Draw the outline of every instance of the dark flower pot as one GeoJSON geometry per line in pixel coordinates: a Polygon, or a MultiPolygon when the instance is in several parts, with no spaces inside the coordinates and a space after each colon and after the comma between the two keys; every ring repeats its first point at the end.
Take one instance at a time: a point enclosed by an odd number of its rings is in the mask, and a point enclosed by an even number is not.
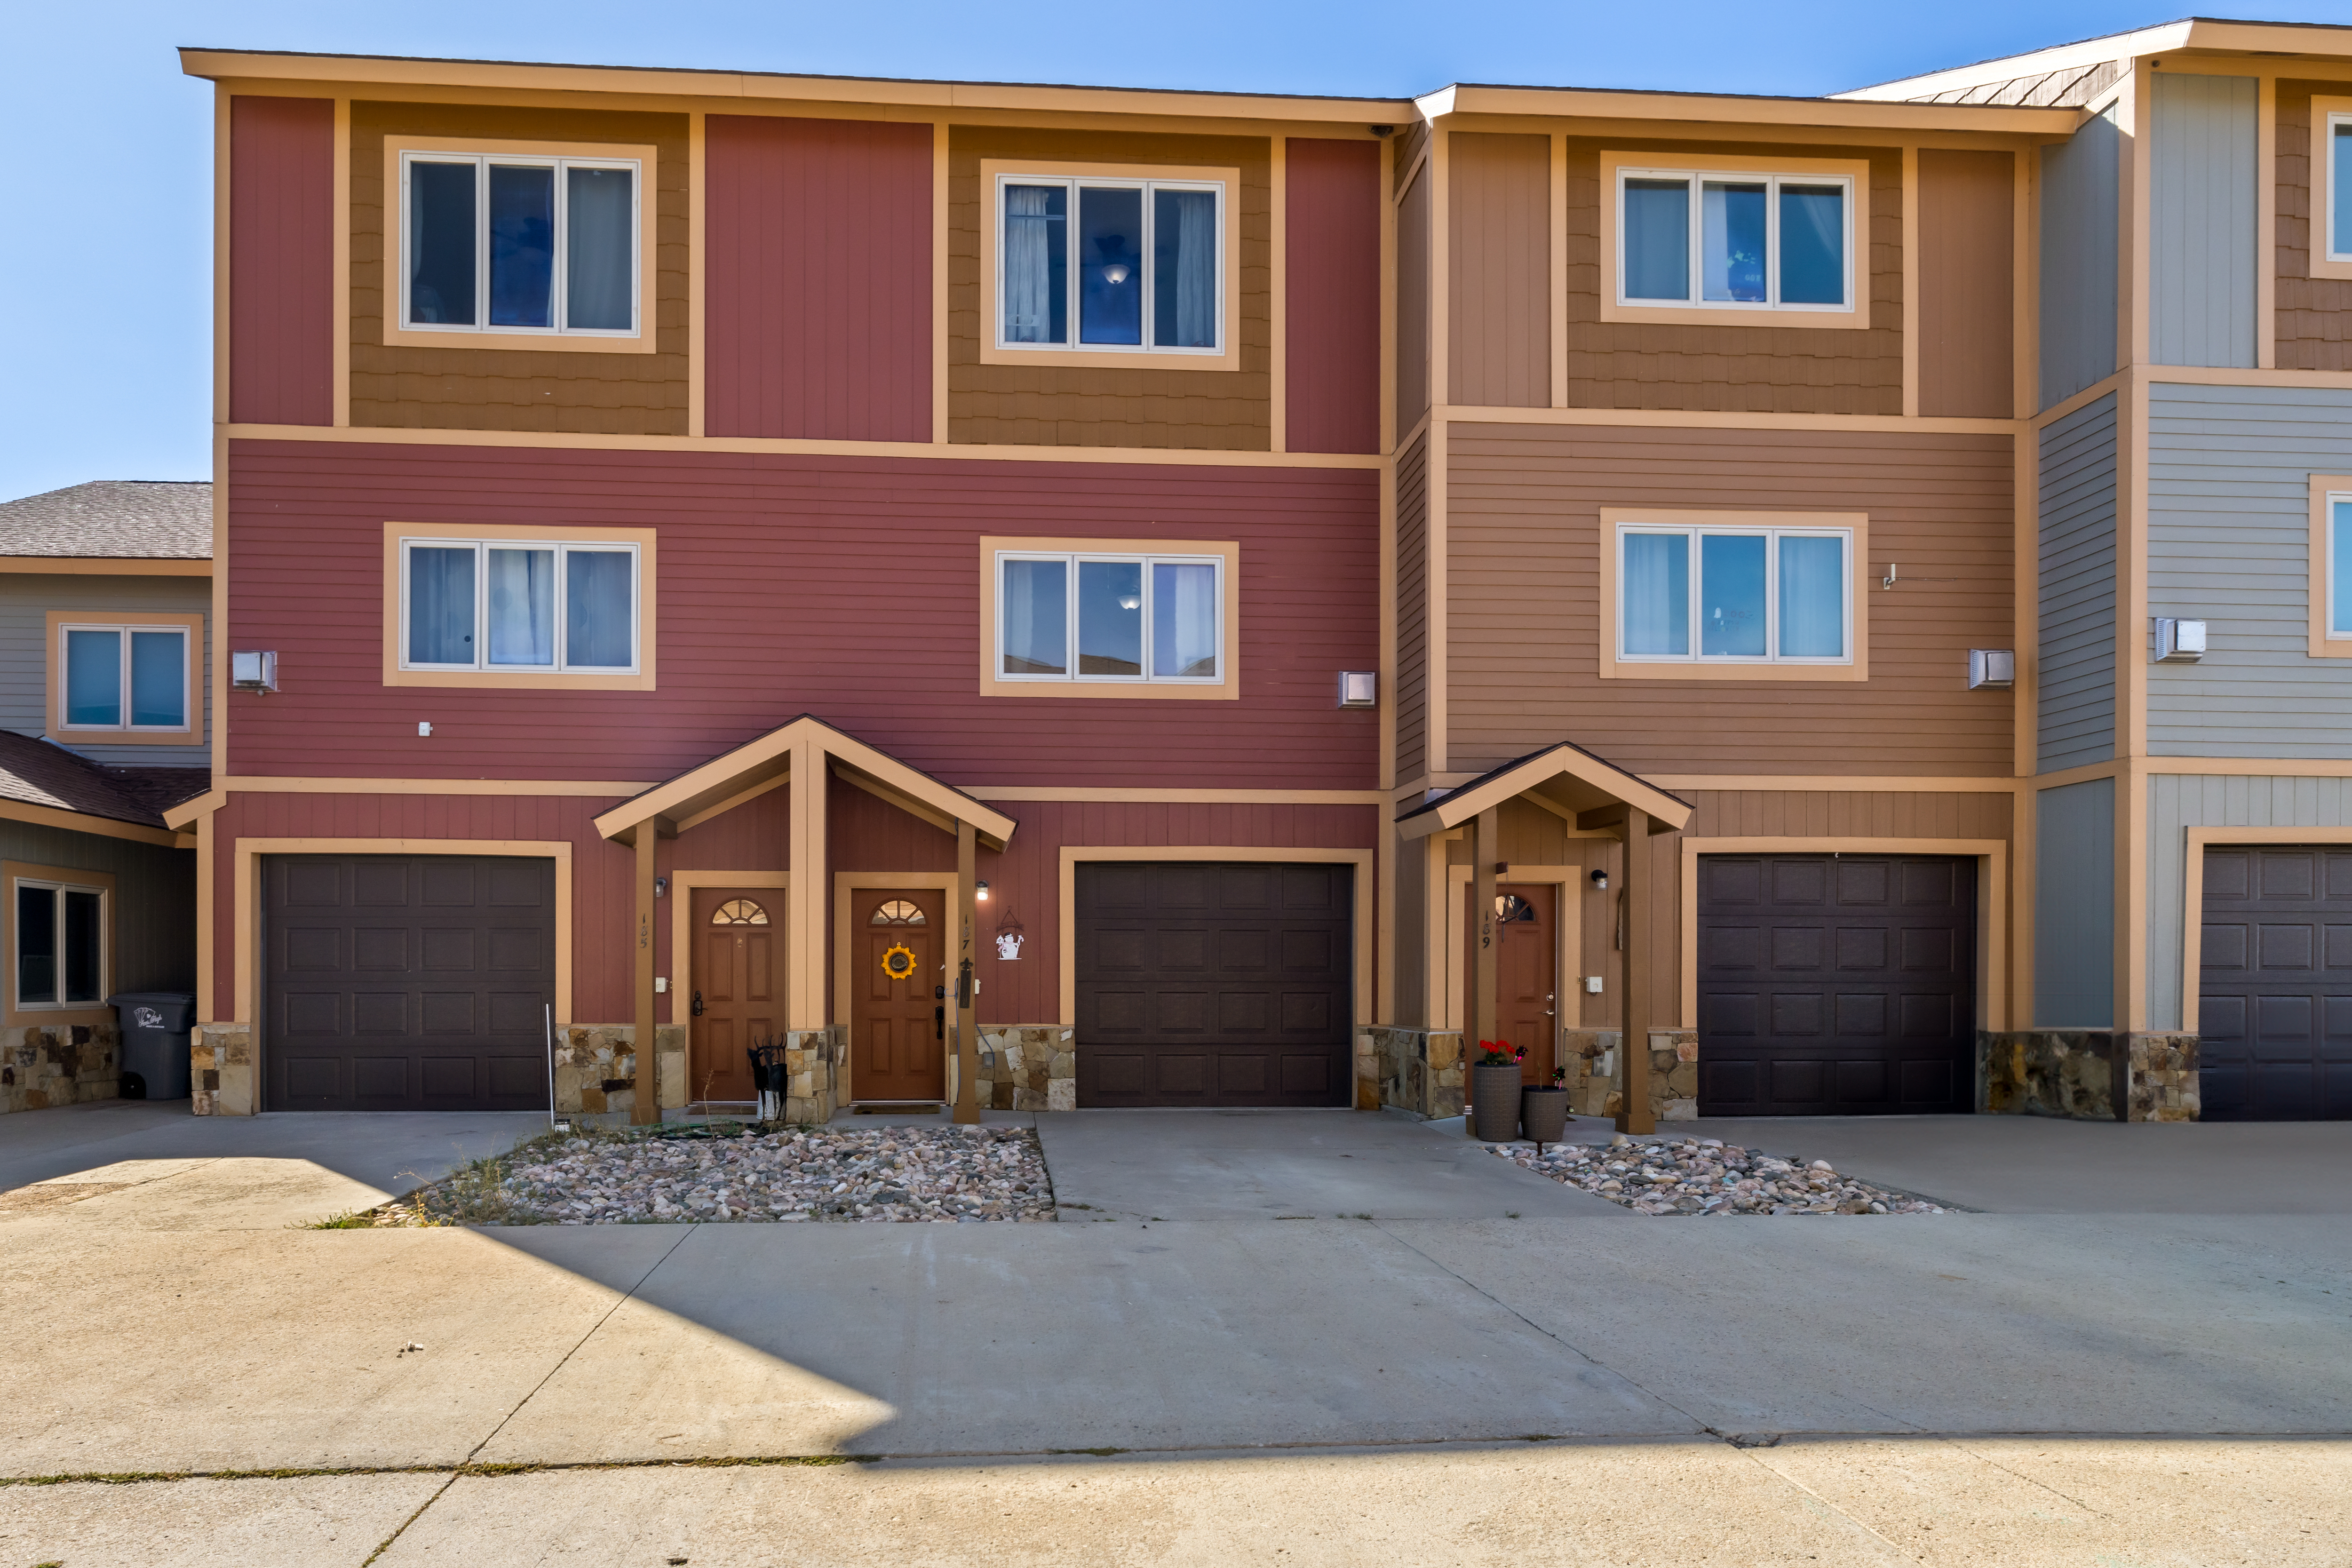
{"type": "Polygon", "coordinates": [[[1523,1070],[1517,1063],[1496,1066],[1475,1065],[1471,1068],[1472,1133],[1480,1141],[1492,1142],[1511,1142],[1517,1137],[1523,1070]]]}
{"type": "Polygon", "coordinates": [[[1562,1142],[1570,1121],[1570,1091],[1564,1087],[1530,1087],[1523,1089],[1520,1112],[1524,1137],[1541,1144],[1562,1142]]]}

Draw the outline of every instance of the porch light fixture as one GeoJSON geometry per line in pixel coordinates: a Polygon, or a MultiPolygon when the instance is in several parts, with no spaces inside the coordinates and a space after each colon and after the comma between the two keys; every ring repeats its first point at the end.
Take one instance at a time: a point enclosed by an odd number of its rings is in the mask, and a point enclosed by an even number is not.
{"type": "Polygon", "coordinates": [[[1377,671],[1340,671],[1338,677],[1338,707],[1343,709],[1369,709],[1377,706],[1377,671]]]}
{"type": "Polygon", "coordinates": [[[2160,616],[2152,618],[2151,639],[2152,662],[2199,662],[2207,648],[2207,625],[2206,621],[2160,616]]]}
{"type": "Polygon", "coordinates": [[[276,651],[236,651],[231,654],[233,687],[237,689],[267,693],[278,690],[276,651]]]}
{"type": "Polygon", "coordinates": [[[1967,689],[2009,689],[2013,687],[2015,658],[2013,649],[1969,649],[1967,689]]]}
{"type": "Polygon", "coordinates": [[[989,899],[989,883],[984,880],[978,880],[975,887],[975,898],[977,902],[986,902],[989,899]]]}
{"type": "Polygon", "coordinates": [[[1589,873],[1590,879],[1595,890],[1605,891],[1609,885],[1609,879],[1606,870],[1601,868],[1595,868],[1589,873]]]}

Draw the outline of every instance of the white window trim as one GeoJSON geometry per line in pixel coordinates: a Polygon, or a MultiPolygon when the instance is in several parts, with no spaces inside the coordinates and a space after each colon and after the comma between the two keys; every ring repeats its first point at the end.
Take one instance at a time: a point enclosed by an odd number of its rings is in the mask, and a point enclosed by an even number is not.
{"type": "Polygon", "coordinates": [[[398,153],[396,321],[392,325],[400,332],[530,338],[635,341],[644,337],[646,160],[639,157],[403,149],[398,153]],[[436,163],[473,163],[478,170],[475,183],[476,212],[475,324],[417,322],[410,320],[412,278],[411,167],[418,162],[436,163]],[[489,271],[488,166],[492,165],[547,167],[556,170],[550,327],[489,325],[489,271]],[[568,183],[562,172],[572,167],[633,170],[629,227],[632,268],[628,289],[632,324],[627,330],[572,328],[565,324],[568,303],[568,183]]]}
{"type": "Polygon", "coordinates": [[[1092,685],[1215,688],[1227,684],[1231,643],[1226,624],[1227,561],[1223,555],[1162,552],[997,550],[993,556],[994,628],[991,679],[998,682],[1066,687],[1074,684],[1092,685]],[[1141,673],[1134,676],[1078,673],[1077,575],[1081,563],[1139,563],[1141,571],[1141,673]],[[1153,675],[1150,670],[1153,653],[1151,570],[1155,564],[1208,565],[1215,571],[1213,602],[1216,607],[1214,639],[1218,651],[1218,674],[1213,678],[1153,675]],[[1066,564],[1066,658],[1070,668],[1064,674],[1011,674],[1004,670],[1004,568],[1007,563],[1024,560],[1061,562],[1066,564]]]}
{"type": "Polygon", "coordinates": [[[1614,659],[1621,664],[1760,668],[1835,668],[1853,666],[1858,636],[1854,585],[1855,531],[1849,528],[1774,524],[1627,522],[1616,524],[1614,552],[1614,659]],[[1767,653],[1760,656],[1701,654],[1703,580],[1699,540],[1707,535],[1768,538],[1764,592],[1767,653]],[[1780,633],[1780,538],[1840,538],[1843,552],[1840,575],[1844,655],[1835,658],[1784,656],[1776,652],[1780,633]],[[1690,541],[1686,573],[1689,599],[1687,627],[1691,651],[1685,654],[1635,654],[1626,651],[1625,541],[1634,535],[1679,535],[1690,541]]]}
{"type": "Polygon", "coordinates": [[[1180,358],[1222,359],[1229,353],[1231,326],[1226,274],[1228,255],[1234,241],[1228,182],[1219,179],[999,172],[993,183],[995,255],[1000,260],[993,276],[994,348],[1008,354],[1038,352],[1101,354],[1145,354],[1180,358]],[[1082,187],[1140,190],[1144,232],[1139,246],[1143,266],[1140,282],[1142,344],[1088,344],[1080,341],[1081,266],[1075,254],[1082,187]],[[1006,188],[1013,185],[1055,185],[1066,190],[1066,243],[1072,247],[1066,255],[1066,320],[1070,342],[1017,342],[1005,338],[1004,273],[1006,188]],[[1155,318],[1156,247],[1156,193],[1162,190],[1211,192],[1215,198],[1219,253],[1215,258],[1217,342],[1207,348],[1151,343],[1155,318]]]}
{"type": "Polygon", "coordinates": [[[188,626],[169,622],[161,624],[97,620],[58,622],[55,658],[58,725],[59,731],[92,735],[193,735],[196,729],[196,716],[189,695],[191,661],[195,655],[188,626]],[[70,644],[68,634],[77,630],[122,633],[119,647],[118,689],[121,722],[115,724],[78,724],[69,721],[70,644]],[[131,652],[132,632],[177,635],[182,643],[179,690],[184,720],[179,724],[142,725],[131,722],[131,652]]]}
{"type": "Polygon", "coordinates": [[[1622,308],[1723,311],[1764,311],[1808,314],[1854,314],[1860,295],[1856,242],[1856,180],[1843,173],[1621,166],[1615,170],[1616,303],[1622,308]],[[1845,275],[1843,303],[1832,305],[1780,301],[1780,186],[1783,182],[1810,185],[1842,186],[1843,256],[1845,275]],[[1766,300],[1708,300],[1703,298],[1704,184],[1709,181],[1766,184],[1766,300]],[[1636,179],[1685,180],[1688,184],[1686,280],[1692,298],[1681,300],[1631,296],[1627,292],[1625,197],[1627,181],[1636,179]]]}
{"type": "Polygon", "coordinates": [[[12,1010],[18,1013],[79,1013],[100,1006],[111,990],[111,889],[102,886],[21,876],[11,879],[8,891],[9,964],[8,986],[12,1010]],[[57,1000],[29,1003],[22,994],[22,970],[21,890],[26,888],[49,890],[57,901],[56,925],[58,940],[57,1000]],[[95,894],[100,898],[99,942],[99,983],[96,996],[88,1000],[68,1000],[64,996],[65,963],[62,895],[68,891],[95,894]]]}
{"type": "Polygon", "coordinates": [[[583,680],[638,675],[645,660],[645,564],[639,544],[627,542],[565,539],[562,537],[523,538],[402,534],[396,543],[399,580],[395,629],[399,670],[447,675],[575,677],[583,680]],[[551,550],[555,552],[553,595],[554,662],[550,665],[492,664],[488,660],[487,551],[493,549],[551,550]],[[477,553],[474,578],[474,664],[415,662],[409,657],[411,551],[415,548],[469,548],[477,553]],[[631,563],[630,606],[631,661],[627,666],[571,666],[568,662],[568,574],[563,557],[571,551],[627,554],[631,563]]]}

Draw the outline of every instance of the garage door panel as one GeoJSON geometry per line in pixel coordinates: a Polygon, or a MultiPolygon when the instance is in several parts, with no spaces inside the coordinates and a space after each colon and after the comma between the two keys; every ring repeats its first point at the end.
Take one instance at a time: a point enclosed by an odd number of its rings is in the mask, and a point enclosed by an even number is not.
{"type": "Polygon", "coordinates": [[[470,909],[478,903],[478,868],[472,860],[436,856],[420,863],[421,902],[428,908],[444,909],[453,906],[470,909]]]}
{"type": "Polygon", "coordinates": [[[1216,903],[1221,911],[1231,913],[1263,911],[1269,907],[1276,874],[1272,867],[1239,864],[1226,868],[1212,879],[1216,893],[1216,903]]]}
{"type": "Polygon", "coordinates": [[[352,904],[364,908],[404,908],[409,905],[412,883],[408,864],[404,858],[385,861],[366,860],[336,868],[350,879],[352,904]]]}
{"type": "Polygon", "coordinates": [[[1889,867],[1882,862],[1838,860],[1833,866],[1836,900],[1842,909],[1887,905],[1892,901],[1893,883],[1889,867]]]}
{"type": "Polygon", "coordinates": [[[1770,896],[1774,904],[1815,907],[1827,901],[1829,865],[1826,860],[1796,861],[1776,858],[1768,862],[1770,896]]]}
{"type": "Polygon", "coordinates": [[[1150,1030],[1161,1035],[1205,1035],[1210,1029],[1214,995],[1207,993],[1160,993],[1152,997],[1149,1012],[1150,1030]]]}
{"type": "Polygon", "coordinates": [[[352,994],[353,1031],[355,1035],[404,1035],[409,1027],[408,994],[404,992],[389,994],[362,993],[352,994]]]}
{"type": "Polygon", "coordinates": [[[1778,1110],[1791,1106],[1825,1104],[1828,1099],[1826,1064],[1821,1060],[1798,1058],[1784,1058],[1769,1061],[1771,1109],[1778,1110]]]}
{"type": "Polygon", "coordinates": [[[2315,857],[2307,851],[2264,854],[2257,862],[2259,872],[2256,883],[2260,898],[2267,902],[2302,902],[2311,900],[2318,891],[2315,857]]]}
{"type": "Polygon", "coordinates": [[[2247,968],[2252,948],[2251,928],[2243,923],[2208,923],[2203,925],[2201,937],[2204,970],[2209,976],[2218,971],[2238,971],[2247,968]]]}
{"type": "Polygon", "coordinates": [[[283,1028],[299,1033],[323,1035],[340,1034],[340,994],[288,993],[278,1011],[283,1028]]]}
{"type": "Polygon", "coordinates": [[[1763,968],[1767,937],[1762,927],[1752,925],[1725,925],[1702,929],[1700,936],[1701,963],[1717,973],[1759,972],[1763,968]]]}
{"type": "Polygon", "coordinates": [[[1282,1090],[1288,1095],[1311,1096],[1328,1094],[1331,1089],[1331,1060],[1326,1054],[1286,1054],[1281,1058],[1282,1090]]]}
{"type": "Polygon", "coordinates": [[[1900,1063],[1902,1104],[1904,1109],[1918,1106],[1941,1106],[1955,1099],[1958,1091],[1954,1066],[1947,1061],[1907,1060],[1900,1063]]]}
{"type": "Polygon", "coordinates": [[[1835,997],[1836,1034],[1842,1040],[1875,1039],[1886,1034],[1888,1013],[1886,995],[1877,993],[1841,993],[1835,997]]]}
{"type": "MultiPolygon", "coordinates": [[[[1206,930],[1164,929],[1153,932],[1153,965],[1162,973],[1178,972],[1206,973],[1210,968],[1210,934],[1206,930]]],[[[1128,967],[1142,969],[1142,944],[1139,939],[1132,947],[1133,959],[1128,967]]],[[[1106,969],[1115,966],[1107,962],[1106,969]]]]}
{"type": "Polygon", "coordinates": [[[297,1094],[314,1097],[341,1098],[344,1064],[336,1058],[313,1057],[298,1057],[288,1062],[289,1082],[297,1094]]]}
{"type": "Polygon", "coordinates": [[[1264,1035],[1275,1028],[1268,996],[1262,992],[1220,991],[1216,997],[1218,1027],[1221,1035],[1264,1035]]]}
{"type": "Polygon", "coordinates": [[[1905,927],[1899,936],[1900,969],[1907,974],[1949,974],[1958,967],[1957,947],[1960,933],[1948,928],[1933,929],[1905,927]]]}
{"type": "Polygon", "coordinates": [[[1271,1059],[1267,1055],[1253,1054],[1246,1055],[1221,1053],[1216,1058],[1219,1098],[1225,1100],[1263,1096],[1270,1087],[1268,1069],[1271,1059]]]}
{"type": "Polygon", "coordinates": [[[468,1058],[426,1058],[422,1064],[422,1089],[426,1098],[443,1100],[457,1099],[470,1100],[475,1096],[477,1062],[468,1058]]]}
{"type": "Polygon", "coordinates": [[[1292,913],[1319,912],[1343,917],[1348,912],[1334,904],[1335,880],[1320,868],[1285,868],[1279,873],[1283,910],[1292,913]]]}
{"type": "Polygon", "coordinates": [[[477,949],[480,932],[471,928],[452,928],[436,926],[428,928],[422,932],[421,952],[422,969],[435,973],[469,973],[477,967],[477,949]]]}
{"type": "Polygon", "coordinates": [[[1328,1034],[1335,1026],[1332,994],[1327,991],[1286,991],[1282,997],[1282,1030],[1287,1036],[1328,1034]]]}
{"type": "Polygon", "coordinates": [[[541,909],[544,903],[540,876],[529,867],[503,861],[493,861],[487,864],[487,903],[495,908],[541,909]]]}
{"type": "Polygon", "coordinates": [[[1837,1104],[1840,1110],[1887,1110],[1887,1063],[1878,1059],[1862,1060],[1841,1060],[1834,1064],[1837,1104]]]}
{"type": "Polygon", "coordinates": [[[412,1062],[405,1058],[358,1058],[351,1065],[351,1097],[362,1102],[384,1102],[383,1108],[398,1108],[416,1099],[412,1088],[412,1062]]]}
{"type": "Polygon", "coordinates": [[[1699,881],[1700,900],[1711,906],[1727,910],[1739,906],[1756,906],[1763,900],[1763,868],[1760,863],[1750,860],[1702,859],[1699,881]]]}
{"type": "Polygon", "coordinates": [[[474,993],[426,992],[421,997],[421,1026],[423,1034],[433,1035],[459,1033],[473,1034],[477,1027],[477,996],[474,993]]]}
{"type": "Polygon", "coordinates": [[[2291,971],[2299,973],[2310,970],[2315,962],[2316,947],[2313,928],[2305,924],[2284,924],[2265,923],[2256,929],[2256,951],[2259,969],[2266,972],[2291,971]]]}
{"type": "Polygon", "coordinates": [[[2328,846],[2214,847],[2205,852],[2200,1008],[2200,1114],[2207,1120],[2344,1118],[2352,1114],[2341,1080],[2352,1075],[2352,996],[2346,979],[2352,972],[2352,851],[2328,846]]]}
{"type": "Polygon", "coordinates": [[[1811,1036],[1822,1034],[1827,999],[1818,993],[1775,993],[1771,999],[1771,1029],[1775,1036],[1811,1036]]]}
{"type": "Polygon", "coordinates": [[[493,971],[530,972],[537,969],[541,935],[538,929],[499,927],[487,931],[487,966],[493,971]]]}
{"type": "Polygon", "coordinates": [[[343,900],[343,868],[333,864],[302,864],[289,868],[283,894],[283,906],[289,909],[318,908],[340,908],[343,900]]]}
{"type": "Polygon", "coordinates": [[[355,929],[351,932],[353,967],[357,970],[404,973],[409,968],[409,932],[401,927],[389,929],[367,927],[355,929]]]}
{"type": "Polygon", "coordinates": [[[1150,1058],[1150,1086],[1163,1094],[1198,1096],[1205,1093],[1210,1080],[1211,1058],[1202,1053],[1172,1052],[1150,1058]]]}
{"type": "Polygon", "coordinates": [[[488,1092],[495,1097],[504,1098],[537,1094],[543,1095],[546,1091],[543,1063],[533,1058],[517,1056],[509,1058],[492,1058],[488,1059],[488,1092]]]}
{"type": "Polygon", "coordinates": [[[333,973],[341,969],[343,950],[342,932],[335,930],[305,927],[287,930],[282,945],[283,967],[289,973],[333,973]]]}
{"type": "Polygon", "coordinates": [[[1703,1100],[1747,1104],[1757,1103],[1759,1099],[1759,1064],[1752,1061],[1708,1062],[1703,1057],[1700,1065],[1700,1092],[1703,1100]]]}
{"type": "Polygon", "coordinates": [[[1950,1039],[1962,1026],[1956,1015],[1956,997],[1948,993],[1906,994],[1899,999],[1900,1036],[1906,1042],[1933,1045],[1950,1039]]]}
{"type": "Polygon", "coordinates": [[[1267,971],[1272,965],[1272,940],[1279,934],[1264,929],[1228,929],[1215,932],[1215,944],[1219,970],[1227,973],[1267,971]]]}
{"type": "Polygon", "coordinates": [[[1836,933],[1837,967],[1843,971],[1877,971],[1887,967],[1889,945],[1887,930],[1877,927],[1841,927],[1836,933]]]}
{"type": "Polygon", "coordinates": [[[1769,934],[1771,967],[1776,973],[1818,970],[1824,966],[1829,949],[1829,932],[1818,926],[1802,926],[1772,930],[1769,934]]]}
{"type": "Polygon", "coordinates": [[[1954,902],[1960,865],[1958,861],[1915,859],[1898,863],[1902,903],[1907,907],[1947,908],[1954,902]]]}
{"type": "Polygon", "coordinates": [[[1737,1037],[1755,1036],[1759,1031],[1764,1010],[1764,997],[1754,991],[1730,992],[1702,993],[1699,1007],[1699,1028],[1705,1036],[1737,1037]]]}

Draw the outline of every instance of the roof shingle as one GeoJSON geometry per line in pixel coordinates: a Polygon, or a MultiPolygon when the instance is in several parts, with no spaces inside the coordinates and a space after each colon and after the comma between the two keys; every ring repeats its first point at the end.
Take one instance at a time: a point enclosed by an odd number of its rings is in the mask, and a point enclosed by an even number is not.
{"type": "Polygon", "coordinates": [[[0,556],[209,560],[212,553],[212,487],[209,481],[97,480],[0,503],[0,556]]]}
{"type": "Polygon", "coordinates": [[[103,767],[43,739],[0,730],[0,798],[159,828],[165,826],[162,811],[204,792],[211,782],[208,769],[190,767],[103,767]]]}

